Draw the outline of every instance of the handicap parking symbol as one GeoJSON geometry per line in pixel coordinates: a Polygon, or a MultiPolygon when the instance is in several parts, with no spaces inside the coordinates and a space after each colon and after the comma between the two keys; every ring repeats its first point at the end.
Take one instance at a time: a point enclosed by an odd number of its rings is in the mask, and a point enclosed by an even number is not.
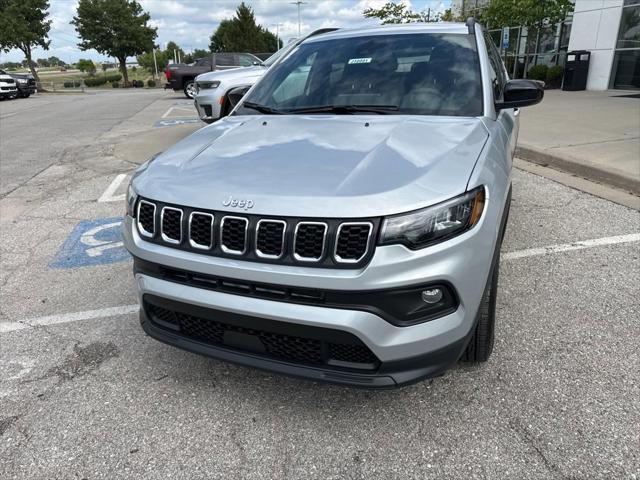
{"type": "Polygon", "coordinates": [[[130,256],[123,246],[121,235],[122,216],[92,220],[85,220],[78,223],[60,249],[51,263],[49,264],[50,268],[72,268],[113,263],[127,260],[130,256]]]}
{"type": "Polygon", "coordinates": [[[198,118],[176,118],[172,119],[168,118],[170,119],[165,119],[155,122],[154,127],[158,128],[159,127],[165,127],[178,125],[199,123],[200,122],[198,118]]]}

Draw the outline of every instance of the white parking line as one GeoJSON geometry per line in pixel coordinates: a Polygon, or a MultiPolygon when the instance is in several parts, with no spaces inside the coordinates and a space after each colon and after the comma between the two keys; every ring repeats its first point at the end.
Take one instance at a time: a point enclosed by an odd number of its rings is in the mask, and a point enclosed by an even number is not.
{"type": "Polygon", "coordinates": [[[101,196],[98,200],[98,202],[124,202],[125,198],[125,194],[114,195],[122,183],[128,175],[126,174],[118,174],[114,179],[101,196]]]}
{"type": "Polygon", "coordinates": [[[18,322],[14,322],[0,323],[0,333],[4,333],[11,332],[28,328],[33,328],[41,326],[46,326],[85,320],[95,319],[128,314],[136,312],[140,306],[136,305],[130,305],[70,313],[39,317],[18,322]]]}
{"type": "MultiPolygon", "coordinates": [[[[40,326],[53,325],[86,320],[103,318],[134,313],[138,311],[140,305],[134,304],[94,310],[38,317],[17,322],[0,322],[0,333],[7,333],[40,326]]],[[[640,234],[629,234],[623,235],[606,237],[576,242],[569,244],[562,244],[502,253],[502,260],[515,260],[535,256],[558,253],[609,245],[638,242],[640,241],[640,234]]]]}
{"type": "Polygon", "coordinates": [[[640,241],[640,234],[630,234],[626,235],[614,236],[575,242],[568,244],[562,244],[543,247],[510,252],[501,255],[501,259],[511,260],[541,255],[557,253],[608,245],[637,242],[640,241]]]}

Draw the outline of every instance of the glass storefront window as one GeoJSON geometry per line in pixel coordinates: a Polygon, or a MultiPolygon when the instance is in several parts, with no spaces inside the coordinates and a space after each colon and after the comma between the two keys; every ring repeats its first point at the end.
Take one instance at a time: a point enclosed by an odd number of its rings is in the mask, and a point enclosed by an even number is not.
{"type": "Polygon", "coordinates": [[[539,40],[538,53],[547,53],[556,51],[558,47],[558,24],[546,27],[540,30],[539,40]]]}
{"type": "Polygon", "coordinates": [[[640,89],[640,49],[635,49],[633,50],[627,50],[617,51],[614,58],[613,67],[614,76],[612,83],[612,87],[616,89],[640,89]]]}
{"type": "Polygon", "coordinates": [[[617,43],[616,48],[620,49],[627,48],[640,48],[640,5],[637,6],[627,7],[623,9],[617,43]]]}

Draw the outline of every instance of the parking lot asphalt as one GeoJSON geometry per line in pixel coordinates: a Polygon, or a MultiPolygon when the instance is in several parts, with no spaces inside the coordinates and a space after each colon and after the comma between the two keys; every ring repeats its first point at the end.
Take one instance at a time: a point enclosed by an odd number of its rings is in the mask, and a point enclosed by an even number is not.
{"type": "Polygon", "coordinates": [[[123,211],[122,198],[128,177],[135,165],[201,126],[184,121],[195,116],[188,101],[176,94],[159,91],[130,91],[81,96],[44,95],[0,104],[0,244],[0,479],[184,478],[188,479],[341,478],[635,479],[640,477],[640,213],[525,171],[514,169],[513,205],[503,251],[498,300],[496,349],[489,362],[479,367],[458,366],[442,377],[393,391],[365,391],[286,378],[216,361],[168,347],[145,336],[138,323],[130,260],[118,245],[117,226],[123,211]]]}

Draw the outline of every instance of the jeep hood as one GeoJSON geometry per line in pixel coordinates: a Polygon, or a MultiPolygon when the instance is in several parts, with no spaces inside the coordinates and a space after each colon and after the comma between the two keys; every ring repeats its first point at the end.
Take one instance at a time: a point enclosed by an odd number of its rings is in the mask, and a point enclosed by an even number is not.
{"type": "Polygon", "coordinates": [[[222,202],[230,198],[253,202],[250,214],[315,217],[370,217],[409,211],[446,200],[464,192],[477,159],[489,135],[480,120],[473,118],[383,115],[266,115],[228,117],[187,137],[151,162],[145,172],[135,177],[134,188],[141,196],[166,202],[206,209],[242,212],[240,208],[224,207],[222,202]]]}

